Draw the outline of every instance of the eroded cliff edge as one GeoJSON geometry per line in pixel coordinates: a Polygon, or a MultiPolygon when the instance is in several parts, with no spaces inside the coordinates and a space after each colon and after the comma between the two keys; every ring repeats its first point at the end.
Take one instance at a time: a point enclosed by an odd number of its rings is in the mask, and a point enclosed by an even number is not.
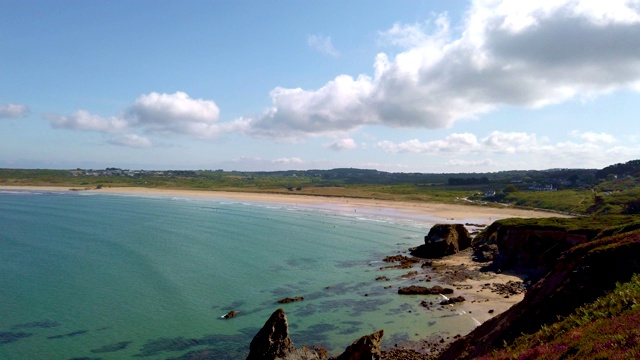
{"type": "Polygon", "coordinates": [[[614,288],[616,283],[629,281],[634,273],[640,273],[640,221],[631,217],[619,218],[591,218],[544,220],[505,220],[495,222],[474,240],[473,245],[479,257],[492,257],[491,269],[498,270],[516,270],[527,274],[532,284],[523,301],[501,314],[487,321],[470,333],[454,342],[440,355],[438,359],[470,359],[480,356],[511,342],[523,333],[532,333],[544,325],[557,321],[558,317],[570,314],[578,307],[591,302],[614,288]]]}

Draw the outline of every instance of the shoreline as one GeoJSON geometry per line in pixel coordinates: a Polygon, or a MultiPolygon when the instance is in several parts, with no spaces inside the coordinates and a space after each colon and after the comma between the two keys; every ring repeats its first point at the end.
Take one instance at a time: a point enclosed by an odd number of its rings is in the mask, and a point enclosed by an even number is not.
{"type": "MultiPolygon", "coordinates": [[[[512,217],[529,218],[556,217],[563,216],[549,212],[508,208],[495,208],[470,205],[412,202],[341,197],[312,196],[297,194],[279,194],[215,191],[139,188],[135,187],[105,187],[101,189],[92,189],[46,186],[0,186],[0,191],[84,192],[93,194],[176,197],[200,199],[214,199],[286,205],[353,215],[353,213],[429,223],[466,223],[467,227],[478,228],[489,225],[496,220],[512,217]]],[[[483,264],[472,262],[470,251],[463,252],[432,261],[434,265],[431,269],[417,269],[421,276],[433,275],[434,279],[455,289],[455,296],[462,296],[467,300],[460,304],[440,306],[441,310],[456,312],[462,316],[468,316],[479,325],[491,318],[507,310],[524,298],[523,292],[506,297],[491,290],[486,284],[505,284],[511,281],[522,281],[517,275],[511,274],[481,273],[479,269],[483,264]],[[464,274],[462,278],[448,277],[449,272],[464,274]]],[[[452,341],[455,334],[445,337],[432,336],[411,344],[400,344],[398,348],[388,350],[387,359],[405,358],[412,352],[417,360],[433,357],[452,341]]]]}
{"type": "Polygon", "coordinates": [[[538,210],[527,210],[508,207],[498,208],[475,205],[449,204],[430,202],[414,202],[342,197],[316,196],[297,194],[280,194],[202,190],[160,189],[137,187],[105,187],[101,189],[93,189],[59,186],[10,186],[0,185],[0,191],[58,191],[63,192],[72,191],[118,195],[147,196],[173,196],[177,197],[223,199],[267,203],[286,204],[319,209],[324,209],[351,213],[359,211],[373,215],[383,212],[386,216],[431,222],[436,221],[443,221],[492,222],[499,219],[514,217],[525,218],[568,217],[560,214],[538,210]]]}

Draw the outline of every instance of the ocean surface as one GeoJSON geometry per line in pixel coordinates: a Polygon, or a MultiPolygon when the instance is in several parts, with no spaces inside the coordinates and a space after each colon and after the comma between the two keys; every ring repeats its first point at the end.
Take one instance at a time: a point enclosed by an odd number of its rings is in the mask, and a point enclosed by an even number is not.
{"type": "Polygon", "coordinates": [[[408,285],[401,277],[409,270],[380,270],[383,258],[419,245],[435,220],[426,216],[401,217],[389,211],[344,210],[335,205],[326,208],[215,199],[113,195],[77,192],[0,191],[0,359],[156,359],[185,358],[199,352],[200,358],[221,359],[245,359],[250,341],[275,309],[282,307],[288,315],[290,335],[296,346],[320,344],[336,355],[358,337],[380,329],[385,329],[383,347],[414,340],[436,333],[465,333],[476,327],[472,318],[454,313],[430,312],[419,306],[420,298],[397,295],[397,286],[408,285]],[[304,295],[305,301],[278,305],[277,299],[304,295]],[[222,315],[232,310],[240,312],[234,319],[220,319],[222,315]],[[378,276],[387,276],[391,281],[375,281],[378,276]]]}

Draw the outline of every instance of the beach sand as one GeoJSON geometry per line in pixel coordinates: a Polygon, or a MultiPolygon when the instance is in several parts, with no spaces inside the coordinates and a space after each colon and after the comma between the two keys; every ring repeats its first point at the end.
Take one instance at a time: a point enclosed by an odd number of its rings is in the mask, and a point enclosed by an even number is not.
{"type": "Polygon", "coordinates": [[[100,189],[92,189],[46,186],[0,186],[0,190],[11,191],[21,190],[36,191],[68,191],[72,190],[89,192],[128,195],[165,196],[200,198],[216,198],[243,201],[288,204],[313,208],[325,208],[342,212],[352,212],[363,211],[373,213],[386,210],[390,216],[403,217],[414,219],[419,216],[450,221],[482,222],[488,224],[498,219],[513,217],[528,218],[551,217],[564,216],[550,212],[519,209],[506,206],[500,208],[475,205],[450,204],[419,202],[408,202],[358,198],[315,196],[295,194],[280,194],[216,191],[160,189],[136,187],[107,187],[100,189]]]}

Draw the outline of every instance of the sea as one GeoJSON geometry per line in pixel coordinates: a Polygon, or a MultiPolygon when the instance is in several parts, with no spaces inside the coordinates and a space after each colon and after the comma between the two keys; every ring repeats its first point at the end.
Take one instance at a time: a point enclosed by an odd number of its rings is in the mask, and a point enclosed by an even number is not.
{"type": "Polygon", "coordinates": [[[409,247],[420,245],[429,229],[438,219],[424,215],[409,215],[383,209],[346,208],[333,204],[314,206],[243,201],[220,198],[201,198],[104,194],[98,192],[0,191],[0,359],[246,359],[252,338],[276,309],[283,308],[288,317],[290,334],[295,345],[321,345],[335,355],[359,337],[384,328],[383,348],[409,343],[437,334],[465,334],[477,326],[471,317],[454,312],[428,311],[420,305],[421,297],[397,295],[397,287],[416,283],[402,276],[410,270],[384,269],[383,257],[406,252],[409,247]],[[277,305],[277,299],[304,296],[303,301],[277,305]],[[231,310],[239,312],[233,319],[220,318],[231,310]]]}

